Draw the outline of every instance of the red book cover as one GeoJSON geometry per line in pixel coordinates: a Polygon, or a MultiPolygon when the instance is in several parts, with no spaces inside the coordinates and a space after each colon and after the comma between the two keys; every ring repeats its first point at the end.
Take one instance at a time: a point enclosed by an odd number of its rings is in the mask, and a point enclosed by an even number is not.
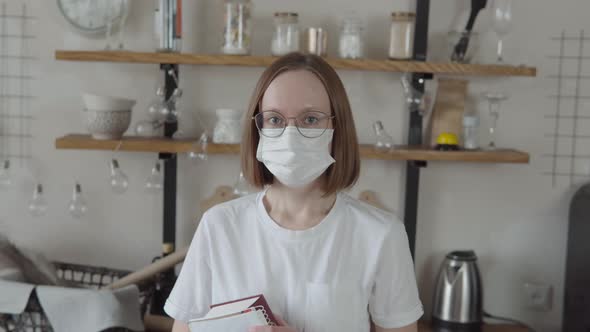
{"type": "Polygon", "coordinates": [[[263,307],[267,315],[270,322],[275,325],[278,326],[280,325],[274,316],[266,300],[262,294],[257,295],[230,301],[211,305],[210,308],[212,308],[232,303],[250,299],[258,298],[250,307],[250,308],[254,308],[259,306],[263,307]]]}

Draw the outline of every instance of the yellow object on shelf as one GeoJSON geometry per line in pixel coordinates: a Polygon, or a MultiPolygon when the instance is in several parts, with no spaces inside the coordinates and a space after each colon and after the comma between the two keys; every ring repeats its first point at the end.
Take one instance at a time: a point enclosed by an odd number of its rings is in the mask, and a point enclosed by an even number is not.
{"type": "Polygon", "coordinates": [[[450,133],[442,133],[437,137],[436,146],[436,150],[445,151],[455,151],[459,150],[459,140],[456,134],[450,133]]]}
{"type": "Polygon", "coordinates": [[[457,145],[459,144],[457,135],[456,135],[452,133],[443,133],[438,136],[437,140],[437,144],[444,145],[457,145]]]}

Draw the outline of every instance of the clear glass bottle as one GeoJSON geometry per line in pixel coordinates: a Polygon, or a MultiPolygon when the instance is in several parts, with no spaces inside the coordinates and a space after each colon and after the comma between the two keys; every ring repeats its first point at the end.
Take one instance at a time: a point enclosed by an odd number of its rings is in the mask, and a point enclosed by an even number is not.
{"type": "Polygon", "coordinates": [[[351,16],[343,19],[341,28],[339,44],[339,54],[340,58],[357,59],[364,57],[364,46],[362,32],[363,34],[363,26],[361,20],[356,16],[351,16]]]}
{"type": "Polygon", "coordinates": [[[271,47],[271,54],[275,56],[281,56],[293,52],[299,51],[300,45],[300,41],[298,21],[298,14],[293,12],[278,12],[274,14],[275,31],[274,32],[271,47]]]}
{"type": "Polygon", "coordinates": [[[225,10],[224,19],[224,40],[222,49],[222,53],[238,55],[248,55],[251,51],[251,31],[252,27],[251,10],[252,6],[250,0],[225,0],[224,6],[225,10]]]}
{"type": "Polygon", "coordinates": [[[463,118],[463,145],[464,149],[469,150],[474,150],[479,149],[479,137],[478,133],[479,129],[479,116],[475,113],[466,113],[463,118]]]}
{"type": "Polygon", "coordinates": [[[389,59],[404,60],[411,59],[413,55],[414,32],[415,18],[415,13],[409,12],[393,12],[391,16],[390,38],[389,51],[389,59]]]}

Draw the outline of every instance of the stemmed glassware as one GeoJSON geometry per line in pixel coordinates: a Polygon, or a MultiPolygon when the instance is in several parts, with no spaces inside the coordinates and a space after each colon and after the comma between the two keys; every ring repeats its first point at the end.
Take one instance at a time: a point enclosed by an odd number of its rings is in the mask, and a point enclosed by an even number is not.
{"type": "Polygon", "coordinates": [[[488,150],[494,150],[497,148],[496,141],[497,125],[500,112],[501,103],[508,99],[508,94],[501,92],[495,92],[490,91],[482,93],[482,97],[486,99],[488,102],[490,120],[489,131],[490,137],[490,141],[487,147],[488,150]]]}
{"type": "Polygon", "coordinates": [[[496,34],[498,38],[497,51],[497,63],[504,63],[503,52],[503,40],[508,33],[510,32],[512,24],[512,0],[494,0],[492,17],[493,21],[493,30],[496,34]]]}

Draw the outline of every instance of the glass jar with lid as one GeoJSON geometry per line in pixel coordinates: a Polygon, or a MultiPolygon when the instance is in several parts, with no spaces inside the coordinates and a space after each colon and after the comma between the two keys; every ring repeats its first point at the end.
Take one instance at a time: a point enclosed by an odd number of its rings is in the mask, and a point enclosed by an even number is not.
{"type": "Polygon", "coordinates": [[[275,56],[281,56],[293,52],[299,51],[300,43],[298,20],[298,13],[290,12],[278,12],[274,14],[275,31],[274,32],[271,47],[271,54],[275,56]]]}
{"type": "Polygon", "coordinates": [[[225,0],[224,5],[224,36],[222,49],[222,53],[229,54],[234,54],[245,55],[250,54],[251,48],[251,31],[252,27],[251,10],[252,6],[250,0],[225,0]]]}
{"type": "Polygon", "coordinates": [[[362,22],[358,16],[350,16],[343,19],[341,28],[339,44],[339,55],[341,58],[358,59],[364,57],[364,46],[362,32],[363,34],[363,27],[362,22]]]}
{"type": "Polygon", "coordinates": [[[389,59],[404,60],[411,59],[413,55],[414,32],[415,18],[415,13],[411,12],[393,12],[391,16],[390,38],[389,49],[389,59]]]}

